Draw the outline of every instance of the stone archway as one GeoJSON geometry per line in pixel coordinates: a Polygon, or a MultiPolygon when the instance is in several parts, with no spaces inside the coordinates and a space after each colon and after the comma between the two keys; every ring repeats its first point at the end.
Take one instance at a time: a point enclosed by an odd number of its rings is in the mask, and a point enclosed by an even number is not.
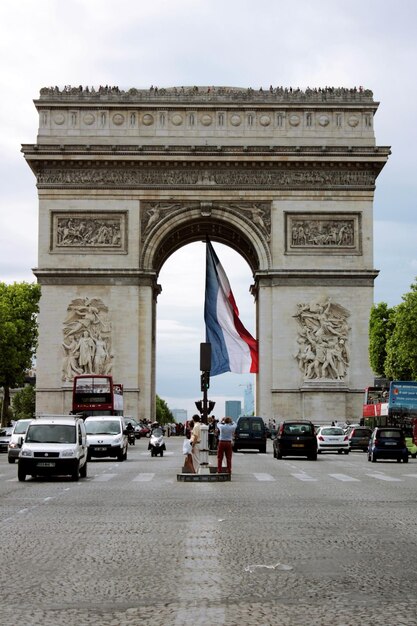
{"type": "Polygon", "coordinates": [[[127,412],[144,417],[152,415],[155,390],[155,314],[158,274],[166,259],[182,245],[209,237],[230,246],[243,255],[253,272],[260,354],[256,412],[264,417],[310,417],[316,419],[355,419],[359,416],[363,387],[372,382],[367,353],[369,312],[373,299],[373,284],[372,215],[375,180],[388,158],[389,148],[376,147],[372,120],[378,106],[369,90],[345,89],[256,91],[249,89],[204,88],[120,91],[116,88],[54,90],[44,88],[35,103],[40,117],[37,143],[23,146],[24,154],[37,179],[39,199],[39,265],[34,271],[42,287],[39,349],[37,359],[37,410],[48,412],[67,412],[70,405],[71,373],[87,366],[71,353],[69,340],[83,331],[96,343],[102,341],[95,367],[108,368],[125,387],[127,412]]]}

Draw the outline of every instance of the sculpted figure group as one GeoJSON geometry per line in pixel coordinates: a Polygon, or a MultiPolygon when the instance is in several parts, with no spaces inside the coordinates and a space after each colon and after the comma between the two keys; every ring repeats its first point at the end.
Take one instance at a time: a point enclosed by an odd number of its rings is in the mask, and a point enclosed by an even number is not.
{"type": "Polygon", "coordinates": [[[347,321],[349,314],[342,306],[334,303],[329,298],[325,301],[298,304],[296,317],[300,325],[297,342],[298,348],[295,357],[306,380],[322,379],[343,380],[346,374],[350,358],[348,343],[349,327],[347,321]]]}
{"type": "Polygon", "coordinates": [[[62,345],[64,354],[62,368],[62,381],[71,381],[75,375],[86,374],[107,374],[111,373],[113,357],[110,350],[111,346],[111,326],[108,316],[108,310],[100,299],[79,298],[72,301],[68,307],[68,314],[64,322],[63,332],[64,338],[62,345]]]}

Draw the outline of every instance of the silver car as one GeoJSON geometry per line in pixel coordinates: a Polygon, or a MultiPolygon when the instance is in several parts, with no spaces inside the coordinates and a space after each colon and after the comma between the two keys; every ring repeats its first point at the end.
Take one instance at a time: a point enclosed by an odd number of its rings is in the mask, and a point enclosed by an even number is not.
{"type": "Polygon", "coordinates": [[[11,437],[8,444],[8,463],[14,463],[18,459],[20,450],[19,441],[21,438],[25,436],[28,426],[31,423],[32,419],[19,419],[15,424],[12,430],[11,437]]]}
{"type": "Polygon", "coordinates": [[[0,452],[6,452],[8,449],[8,445],[12,434],[13,428],[11,427],[0,428],[0,452]]]}

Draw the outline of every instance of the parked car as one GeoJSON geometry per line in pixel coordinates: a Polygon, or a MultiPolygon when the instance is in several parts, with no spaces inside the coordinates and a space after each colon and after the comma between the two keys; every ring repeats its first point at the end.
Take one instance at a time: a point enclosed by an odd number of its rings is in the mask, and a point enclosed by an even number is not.
{"type": "Polygon", "coordinates": [[[150,437],[151,431],[151,430],[148,425],[147,425],[143,423],[139,423],[140,429],[139,431],[140,437],[150,437]]]}
{"type": "Polygon", "coordinates": [[[413,458],[417,458],[417,447],[415,443],[414,442],[412,437],[406,437],[405,440],[409,455],[413,458]]]}
{"type": "Polygon", "coordinates": [[[368,461],[376,462],[379,459],[394,459],[399,462],[408,463],[408,450],[406,445],[404,433],[401,428],[393,427],[377,427],[373,430],[368,447],[368,461]]]}
{"type": "Polygon", "coordinates": [[[313,422],[303,420],[297,421],[285,421],[280,423],[276,437],[273,440],[273,454],[274,458],[280,459],[286,456],[305,456],[311,460],[317,460],[317,441],[313,422]]]}
{"type": "Polygon", "coordinates": [[[28,427],[32,420],[33,419],[20,419],[15,423],[10,441],[8,447],[8,463],[14,463],[18,459],[20,451],[20,440],[26,433],[28,427]]]}
{"type": "Polygon", "coordinates": [[[7,452],[9,443],[10,442],[13,430],[13,427],[6,427],[0,429],[0,452],[7,452]]]}
{"type": "Polygon", "coordinates": [[[234,437],[233,451],[236,452],[241,449],[257,449],[261,453],[266,453],[267,437],[267,430],[263,418],[255,416],[243,416],[238,419],[234,437]]]}
{"type": "Polygon", "coordinates": [[[343,452],[348,455],[349,451],[349,444],[348,435],[345,434],[342,428],[334,426],[321,426],[317,432],[317,453],[328,452],[336,452],[340,454],[343,452]]]}
{"type": "Polygon", "coordinates": [[[358,426],[352,428],[348,433],[349,446],[349,450],[353,450],[358,449],[362,450],[366,452],[368,448],[368,444],[372,433],[372,428],[358,426]]]}

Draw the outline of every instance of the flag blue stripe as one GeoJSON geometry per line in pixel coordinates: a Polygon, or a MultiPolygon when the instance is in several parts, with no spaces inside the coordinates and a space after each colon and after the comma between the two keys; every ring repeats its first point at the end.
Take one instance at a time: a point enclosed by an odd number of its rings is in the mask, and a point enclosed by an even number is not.
{"type": "Polygon", "coordinates": [[[204,314],[206,327],[206,342],[211,343],[211,368],[210,375],[214,376],[230,371],[230,366],[229,357],[224,337],[223,332],[217,318],[217,305],[219,290],[220,289],[216,266],[219,261],[209,241],[207,241],[206,283],[205,302],[205,310],[204,314]]]}

